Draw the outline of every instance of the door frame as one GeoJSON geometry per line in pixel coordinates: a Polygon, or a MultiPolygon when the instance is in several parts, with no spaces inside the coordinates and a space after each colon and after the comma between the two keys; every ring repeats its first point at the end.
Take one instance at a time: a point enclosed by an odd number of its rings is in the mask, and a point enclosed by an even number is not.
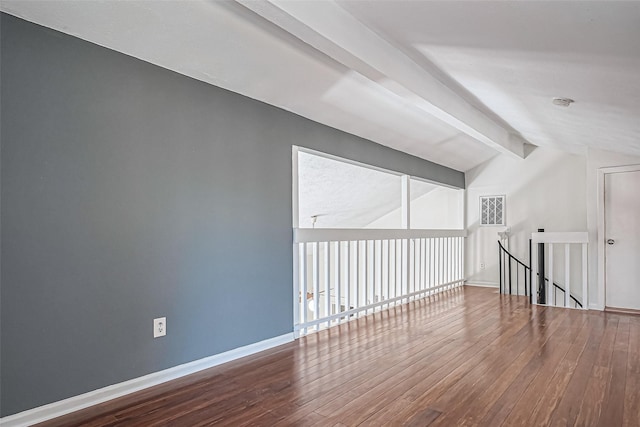
{"type": "Polygon", "coordinates": [[[597,215],[598,219],[597,238],[598,266],[598,299],[601,303],[601,309],[606,308],[606,249],[605,242],[606,238],[605,215],[605,179],[606,175],[611,174],[640,171],[640,164],[608,167],[599,168],[598,171],[597,193],[597,215]]]}

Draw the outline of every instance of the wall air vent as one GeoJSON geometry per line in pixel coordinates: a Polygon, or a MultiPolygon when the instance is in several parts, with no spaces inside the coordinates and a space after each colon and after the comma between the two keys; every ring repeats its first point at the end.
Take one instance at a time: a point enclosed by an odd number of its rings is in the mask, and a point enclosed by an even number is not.
{"type": "Polygon", "coordinates": [[[502,195],[498,196],[480,196],[480,226],[506,226],[505,215],[505,204],[506,196],[502,195]]]}

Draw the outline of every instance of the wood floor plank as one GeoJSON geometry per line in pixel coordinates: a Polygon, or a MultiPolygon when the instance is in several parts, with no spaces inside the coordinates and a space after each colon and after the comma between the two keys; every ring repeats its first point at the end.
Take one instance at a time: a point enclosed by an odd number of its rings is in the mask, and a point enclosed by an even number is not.
{"type": "Polygon", "coordinates": [[[566,393],[567,386],[574,372],[578,362],[588,342],[590,331],[588,328],[588,323],[584,318],[581,324],[576,321],[576,327],[572,326],[569,332],[569,340],[575,337],[565,356],[558,364],[554,374],[549,380],[548,386],[540,398],[535,408],[529,417],[527,423],[531,425],[550,425],[550,421],[561,399],[566,393]]]}
{"type": "Polygon", "coordinates": [[[526,297],[499,295],[493,289],[464,287],[381,311],[302,338],[294,342],[40,424],[44,426],[235,426],[422,426],[575,425],[640,426],[640,316],[531,306],[526,297]]]}
{"type": "Polygon", "coordinates": [[[612,371],[611,363],[615,338],[617,332],[620,315],[605,313],[605,330],[599,350],[593,363],[593,368],[586,386],[584,395],[580,403],[580,409],[576,419],[576,425],[598,425],[602,408],[610,382],[612,371]]]}
{"type": "Polygon", "coordinates": [[[534,356],[538,345],[532,338],[532,331],[525,324],[517,334],[517,339],[504,348],[502,344],[504,337],[501,336],[497,343],[493,344],[491,357],[485,360],[475,368],[473,377],[464,379],[472,382],[472,387],[459,386],[455,393],[448,391],[444,397],[449,401],[442,399],[433,406],[447,408],[446,414],[439,418],[435,424],[444,426],[457,423],[463,425],[475,425],[486,414],[490,407],[502,394],[511,383],[516,373],[520,372],[534,356]]]}
{"type": "Polygon", "coordinates": [[[640,315],[630,319],[629,345],[627,365],[627,378],[625,390],[623,418],[622,425],[626,427],[636,426],[640,426],[640,315]]]}
{"type": "Polygon", "coordinates": [[[629,317],[623,316],[619,320],[616,336],[614,343],[611,364],[611,374],[599,422],[600,425],[622,425],[625,399],[625,392],[627,376],[627,367],[629,344],[629,334],[630,330],[629,317]]]}
{"type": "Polygon", "coordinates": [[[594,361],[599,350],[604,332],[604,318],[597,316],[587,316],[587,327],[589,331],[589,339],[579,359],[575,369],[565,389],[564,395],[560,399],[550,421],[550,425],[559,426],[574,426],[580,407],[575,403],[580,401],[585,392],[592,370],[594,361]]]}
{"type": "MultiPolygon", "coordinates": [[[[569,324],[565,323],[555,331],[549,333],[549,338],[541,348],[537,360],[541,361],[540,368],[530,383],[521,395],[509,414],[504,420],[501,425],[506,426],[518,426],[527,425],[532,414],[535,414],[536,409],[540,404],[541,400],[545,395],[551,381],[562,361],[571,347],[572,342],[575,338],[572,334],[572,330],[569,324]]],[[[548,312],[558,314],[559,310],[566,313],[566,310],[558,309],[550,309],[548,312]]],[[[565,318],[565,321],[571,322],[571,318],[565,318]]]]}
{"type": "Polygon", "coordinates": [[[403,423],[403,426],[410,427],[420,427],[431,426],[433,422],[441,415],[441,412],[435,410],[431,408],[426,408],[418,412],[407,421],[403,423]]]}
{"type": "MultiPolygon", "coordinates": [[[[429,355],[429,351],[422,351],[412,358],[406,353],[399,354],[394,352],[396,363],[389,363],[392,368],[377,375],[354,390],[357,397],[345,405],[332,403],[318,410],[319,413],[330,414],[337,416],[344,414],[343,420],[356,425],[363,420],[358,417],[354,420],[350,415],[354,412],[365,415],[367,414],[361,409],[366,407],[366,411],[371,411],[380,403],[384,402],[383,396],[388,394],[389,388],[400,382],[404,384],[409,381],[416,371],[421,372],[423,376],[440,365],[437,363],[441,360],[448,361],[455,358],[464,351],[465,347],[460,345],[453,340],[449,344],[434,351],[429,355]],[[379,402],[372,409],[371,402],[379,402]]],[[[495,322],[490,318],[485,320],[486,324],[479,322],[476,326],[480,328],[487,328],[495,322]]],[[[489,317],[485,312],[484,317],[489,317]]]]}

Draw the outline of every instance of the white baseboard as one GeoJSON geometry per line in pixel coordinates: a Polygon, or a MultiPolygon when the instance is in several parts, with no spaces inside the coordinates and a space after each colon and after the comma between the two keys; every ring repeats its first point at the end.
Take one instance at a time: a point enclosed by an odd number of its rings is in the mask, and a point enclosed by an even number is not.
{"type": "Polygon", "coordinates": [[[588,305],[588,309],[591,310],[593,310],[604,311],[605,307],[599,304],[595,303],[591,303],[588,305]]]}
{"type": "Polygon", "coordinates": [[[126,395],[153,386],[231,361],[294,341],[293,333],[288,333],[283,335],[265,340],[218,354],[153,373],[99,389],[66,399],[5,417],[0,419],[0,426],[5,427],[19,427],[28,426],[48,420],[126,395]]]}
{"type": "Polygon", "coordinates": [[[499,288],[499,283],[495,282],[483,281],[471,281],[469,282],[465,282],[466,287],[467,286],[486,287],[492,287],[499,288]]]}

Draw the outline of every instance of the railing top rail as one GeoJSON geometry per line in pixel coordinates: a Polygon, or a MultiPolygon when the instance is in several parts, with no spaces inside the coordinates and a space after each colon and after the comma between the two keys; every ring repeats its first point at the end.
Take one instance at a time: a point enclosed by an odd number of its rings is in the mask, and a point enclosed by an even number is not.
{"type": "Polygon", "coordinates": [[[409,230],[403,229],[321,229],[293,228],[293,239],[294,243],[314,242],[341,241],[374,240],[401,239],[424,238],[467,237],[467,230],[457,230],[445,229],[441,230],[429,229],[413,229],[409,230]]]}
{"type": "Polygon", "coordinates": [[[532,235],[532,244],[543,243],[568,243],[566,244],[577,243],[581,244],[584,243],[588,243],[588,232],[533,232],[532,235]]]}
{"type": "Polygon", "coordinates": [[[531,268],[525,264],[516,257],[514,256],[505,248],[504,247],[500,241],[498,241],[499,246],[502,251],[510,258],[512,259],[517,263],[522,266],[527,270],[528,270],[531,268]]]}

